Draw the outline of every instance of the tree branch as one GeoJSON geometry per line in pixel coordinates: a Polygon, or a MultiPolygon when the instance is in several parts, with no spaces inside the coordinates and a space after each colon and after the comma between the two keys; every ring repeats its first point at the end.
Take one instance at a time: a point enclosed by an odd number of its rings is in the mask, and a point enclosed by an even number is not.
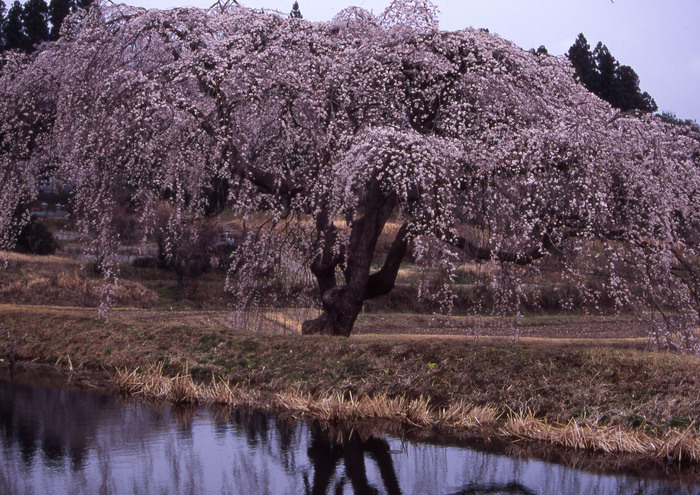
{"type": "Polygon", "coordinates": [[[408,242],[407,238],[408,230],[408,224],[404,223],[399,230],[391,246],[384,263],[380,270],[370,275],[368,281],[365,296],[366,300],[388,294],[394,287],[398,272],[408,247],[408,242]]]}
{"type": "MultiPolygon", "coordinates": [[[[518,252],[503,250],[494,250],[478,246],[465,238],[460,236],[447,236],[446,242],[463,251],[471,258],[478,261],[489,261],[493,260],[512,263],[522,266],[527,265],[543,257],[550,252],[560,252],[561,250],[553,241],[551,237],[551,233],[545,233],[542,238],[540,245],[524,251],[518,252]]],[[[579,235],[581,231],[573,229],[564,232],[559,240],[560,243],[569,238],[575,237],[579,235]]]]}

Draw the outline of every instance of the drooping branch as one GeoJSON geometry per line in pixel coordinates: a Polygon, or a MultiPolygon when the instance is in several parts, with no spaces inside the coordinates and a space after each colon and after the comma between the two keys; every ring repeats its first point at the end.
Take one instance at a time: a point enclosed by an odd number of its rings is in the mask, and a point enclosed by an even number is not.
{"type": "Polygon", "coordinates": [[[281,175],[270,171],[262,170],[248,163],[243,163],[240,159],[236,159],[237,163],[232,168],[233,174],[255,186],[263,194],[276,194],[294,196],[304,192],[303,186],[297,186],[293,185],[285,178],[281,175]]]}
{"type": "MultiPolygon", "coordinates": [[[[522,266],[530,264],[542,258],[549,253],[560,253],[562,250],[560,245],[555,244],[551,236],[550,232],[543,234],[540,244],[529,249],[518,252],[499,249],[495,250],[479,246],[461,236],[452,235],[444,236],[445,241],[451,245],[463,251],[467,256],[476,261],[497,261],[516,264],[522,266]]],[[[572,229],[564,232],[560,235],[559,244],[565,240],[580,235],[581,231],[572,229]]]]}

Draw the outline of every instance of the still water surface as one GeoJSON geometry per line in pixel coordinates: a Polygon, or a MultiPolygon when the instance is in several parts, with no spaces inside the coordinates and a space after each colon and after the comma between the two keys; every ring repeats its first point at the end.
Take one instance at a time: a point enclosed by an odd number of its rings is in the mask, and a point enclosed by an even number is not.
{"type": "Polygon", "coordinates": [[[317,424],[287,421],[258,412],[223,415],[203,409],[179,411],[166,407],[158,408],[145,404],[125,404],[109,396],[67,389],[54,381],[43,380],[41,385],[17,374],[12,381],[6,371],[0,370],[0,494],[353,494],[669,494],[684,493],[700,495],[700,486],[685,486],[668,481],[648,480],[622,475],[597,475],[537,460],[512,458],[462,447],[410,443],[390,436],[362,440],[356,435],[340,444],[333,441],[317,424]]]}

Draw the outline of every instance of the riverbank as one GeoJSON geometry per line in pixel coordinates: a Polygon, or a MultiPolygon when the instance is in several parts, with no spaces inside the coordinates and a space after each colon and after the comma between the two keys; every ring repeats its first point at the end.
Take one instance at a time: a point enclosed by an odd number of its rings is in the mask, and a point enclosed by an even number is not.
{"type": "MultiPolygon", "coordinates": [[[[507,442],[526,440],[580,451],[630,455],[661,462],[696,463],[700,458],[698,415],[700,411],[700,358],[645,350],[643,338],[572,339],[527,337],[469,337],[462,335],[362,334],[346,339],[237,331],[227,312],[117,310],[107,323],[95,320],[95,312],[76,308],[0,305],[0,356],[6,356],[14,342],[17,359],[66,366],[75,370],[107,370],[116,389],[136,396],[179,403],[203,403],[264,408],[295,417],[317,418],[330,422],[388,423],[400,428],[472,436],[496,436],[507,442]]],[[[609,319],[589,319],[588,325],[609,324],[609,319]]],[[[566,328],[566,319],[552,323],[566,328]]]]}

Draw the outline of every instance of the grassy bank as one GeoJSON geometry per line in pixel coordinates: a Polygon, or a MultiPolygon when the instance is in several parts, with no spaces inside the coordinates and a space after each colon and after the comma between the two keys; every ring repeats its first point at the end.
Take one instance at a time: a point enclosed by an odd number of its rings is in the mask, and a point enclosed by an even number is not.
{"type": "MultiPolygon", "coordinates": [[[[114,374],[115,384],[122,392],[176,402],[195,402],[264,407],[288,414],[329,420],[390,421],[404,426],[448,430],[481,429],[489,435],[540,441],[587,451],[639,454],[648,457],[699,461],[700,359],[692,356],[645,351],[643,338],[574,339],[538,338],[529,331],[519,339],[446,335],[365,333],[346,339],[239,331],[227,311],[185,311],[117,310],[107,323],[96,320],[94,310],[61,307],[0,305],[0,356],[7,356],[13,343],[19,360],[69,365],[75,368],[105,369],[114,374]]],[[[581,325],[581,321],[558,321],[564,335],[568,324],[581,325]]],[[[274,322],[283,319],[278,313],[260,316],[274,322]]],[[[397,314],[408,325],[411,317],[397,314]]],[[[550,328],[540,320],[531,323],[550,328]]],[[[595,318],[583,321],[595,326],[595,318]]]]}

